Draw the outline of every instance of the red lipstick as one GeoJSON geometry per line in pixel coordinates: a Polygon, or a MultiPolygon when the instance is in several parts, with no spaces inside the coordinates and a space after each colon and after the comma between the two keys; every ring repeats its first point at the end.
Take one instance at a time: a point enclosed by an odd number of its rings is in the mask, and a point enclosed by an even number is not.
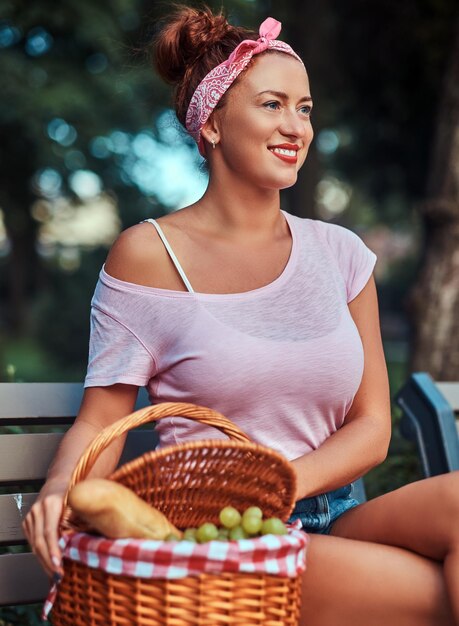
{"type": "Polygon", "coordinates": [[[278,144],[269,146],[270,149],[275,148],[280,148],[289,150],[293,150],[298,151],[300,148],[301,147],[296,144],[291,144],[286,143],[282,144],[278,144]]]}
{"type": "Polygon", "coordinates": [[[278,144],[280,145],[269,146],[268,148],[270,152],[280,159],[290,164],[297,164],[297,152],[300,148],[295,144],[278,144]],[[295,155],[293,156],[279,153],[274,151],[274,148],[277,148],[285,150],[294,151],[295,155]]]}

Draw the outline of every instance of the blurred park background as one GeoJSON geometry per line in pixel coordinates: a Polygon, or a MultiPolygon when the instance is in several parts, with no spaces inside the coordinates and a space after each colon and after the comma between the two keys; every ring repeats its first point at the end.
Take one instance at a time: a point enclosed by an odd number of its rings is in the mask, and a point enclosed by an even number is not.
{"type": "MultiPolygon", "coordinates": [[[[207,179],[194,143],[180,128],[170,107],[171,91],[154,75],[146,50],[159,18],[168,11],[171,3],[148,0],[0,0],[0,381],[83,381],[87,358],[90,302],[100,268],[117,233],[147,217],[157,217],[193,202],[203,194],[207,179]]],[[[357,232],[378,257],[376,269],[382,331],[393,395],[411,371],[425,370],[438,380],[459,380],[459,5],[457,0],[320,0],[225,0],[207,3],[216,9],[223,7],[232,22],[255,28],[270,14],[284,23],[281,37],[303,56],[309,73],[314,102],[315,141],[295,187],[283,192],[282,207],[295,215],[337,222],[357,232]]],[[[409,444],[401,440],[395,428],[389,459],[372,473],[367,485],[370,497],[420,476],[416,457],[409,444]]]]}

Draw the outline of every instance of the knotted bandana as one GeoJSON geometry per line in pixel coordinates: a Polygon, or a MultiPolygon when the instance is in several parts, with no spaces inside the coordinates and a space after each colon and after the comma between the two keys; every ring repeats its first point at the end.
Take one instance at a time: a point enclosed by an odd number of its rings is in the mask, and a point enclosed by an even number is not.
{"type": "Polygon", "coordinates": [[[301,59],[288,44],[276,39],[281,30],[281,23],[273,18],[269,17],[261,25],[259,31],[260,37],[256,40],[245,40],[240,43],[231,54],[228,59],[210,71],[199,84],[192,96],[186,115],[186,129],[197,142],[200,154],[205,156],[204,142],[201,136],[201,130],[219,101],[241,72],[246,68],[253,56],[269,49],[286,53],[294,57],[303,64],[301,59]]]}

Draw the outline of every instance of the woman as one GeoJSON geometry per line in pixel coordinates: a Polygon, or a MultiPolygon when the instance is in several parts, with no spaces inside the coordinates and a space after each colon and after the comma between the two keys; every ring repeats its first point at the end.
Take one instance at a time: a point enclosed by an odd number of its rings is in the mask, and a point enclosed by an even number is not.
{"type": "MultiPolygon", "coordinates": [[[[211,172],[208,190],[197,203],[151,223],[141,223],[123,232],[110,250],[92,301],[90,356],[84,398],[76,423],[66,435],[38,499],[25,521],[25,533],[48,574],[61,575],[57,527],[64,492],[78,457],[100,429],[132,411],[139,386],[147,385],[153,402],[176,400],[211,406],[234,420],[255,440],[279,450],[290,460],[299,480],[294,516],[312,536],[304,578],[302,623],[311,626],[442,626],[459,624],[459,532],[457,523],[459,496],[457,473],[414,483],[359,506],[352,497],[351,482],[385,459],[390,437],[390,404],[387,374],[380,335],[377,298],[372,272],[376,257],[355,234],[339,226],[291,216],[281,210],[279,191],[294,184],[312,140],[310,88],[303,62],[288,45],[277,40],[281,24],[268,17],[258,34],[228,24],[223,16],[180,6],[160,30],[155,43],[156,66],[163,78],[176,84],[177,116],[197,142],[211,172]]],[[[174,417],[158,424],[161,445],[218,435],[205,427],[174,417]]],[[[101,458],[95,472],[103,475],[115,468],[123,442],[118,442],[101,458]]]]}

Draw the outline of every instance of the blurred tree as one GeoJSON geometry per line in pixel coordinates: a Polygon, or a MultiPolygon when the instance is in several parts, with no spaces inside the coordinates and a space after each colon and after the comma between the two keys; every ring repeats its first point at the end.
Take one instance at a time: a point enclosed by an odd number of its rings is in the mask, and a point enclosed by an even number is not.
{"type": "Polygon", "coordinates": [[[72,0],[57,4],[49,0],[31,3],[24,0],[13,2],[2,0],[0,4],[0,59],[4,80],[0,109],[1,157],[0,182],[0,203],[12,251],[1,260],[1,293],[7,303],[2,322],[9,332],[24,333],[31,324],[29,304],[45,284],[48,264],[37,254],[36,237],[38,224],[30,212],[33,201],[41,197],[52,200],[61,195],[78,200],[71,184],[72,174],[82,170],[97,173],[103,187],[110,189],[117,195],[121,211],[130,214],[127,222],[145,214],[141,194],[133,192],[133,184],[124,168],[125,162],[121,143],[126,136],[113,134],[120,129],[126,133],[139,131],[143,127],[152,129],[155,114],[164,107],[166,91],[146,65],[137,63],[131,48],[141,21],[140,4],[137,0],[98,1],[72,0]]]}
{"type": "Polygon", "coordinates": [[[340,127],[349,130],[350,141],[348,147],[335,153],[331,163],[347,176],[368,201],[351,202],[347,214],[350,224],[367,223],[376,218],[395,228],[416,231],[421,253],[410,273],[405,273],[404,285],[400,285],[401,274],[393,274],[394,290],[408,295],[402,296],[401,306],[409,318],[410,334],[410,355],[408,370],[426,370],[436,379],[459,380],[459,343],[456,330],[459,317],[459,291],[457,161],[459,157],[456,138],[459,121],[459,99],[457,93],[457,82],[459,75],[459,5],[453,0],[411,0],[402,4],[389,0],[378,2],[378,19],[374,19],[373,8],[362,0],[350,0],[345,3],[335,3],[339,26],[334,41],[342,53],[335,58],[344,61],[337,110],[340,127]]]}
{"type": "Polygon", "coordinates": [[[435,138],[432,151],[425,200],[419,206],[424,223],[425,241],[422,263],[418,278],[408,301],[414,324],[413,341],[413,351],[411,357],[411,369],[428,371],[435,380],[459,381],[459,166],[459,17],[456,21],[455,43],[442,87],[442,91],[436,119],[435,138]]]}

